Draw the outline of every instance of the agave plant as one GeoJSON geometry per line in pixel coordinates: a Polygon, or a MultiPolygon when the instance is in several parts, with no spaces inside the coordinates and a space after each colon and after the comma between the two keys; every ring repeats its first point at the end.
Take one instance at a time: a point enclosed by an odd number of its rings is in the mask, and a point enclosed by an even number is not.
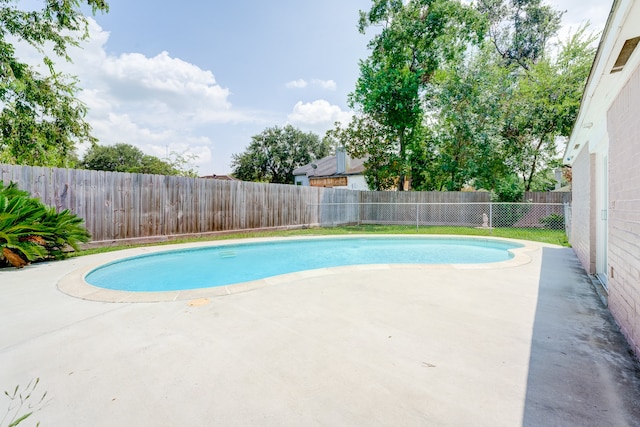
{"type": "Polygon", "coordinates": [[[0,180],[0,259],[14,266],[19,268],[31,261],[53,257],[58,258],[64,256],[64,251],[68,246],[77,251],[79,243],[88,241],[90,235],[82,226],[82,220],[68,210],[57,213],[55,208],[44,206],[39,200],[30,197],[28,193],[20,190],[12,183],[5,187],[0,180]]]}

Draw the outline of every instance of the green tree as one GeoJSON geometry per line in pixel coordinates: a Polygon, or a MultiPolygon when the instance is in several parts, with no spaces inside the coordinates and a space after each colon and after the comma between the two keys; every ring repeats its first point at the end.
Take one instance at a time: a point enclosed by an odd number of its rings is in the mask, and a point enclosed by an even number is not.
{"type": "Polygon", "coordinates": [[[196,168],[193,163],[198,157],[198,156],[192,153],[171,151],[168,156],[164,161],[169,164],[172,168],[176,170],[180,176],[196,178],[198,177],[198,172],[196,168]]]}
{"type": "MultiPolygon", "coordinates": [[[[371,163],[387,164],[389,172],[396,177],[399,191],[404,188],[404,182],[411,171],[410,157],[418,144],[422,143],[424,111],[423,106],[424,98],[429,96],[428,85],[434,73],[448,62],[461,59],[470,42],[479,41],[484,29],[484,20],[473,8],[454,0],[374,0],[369,12],[360,11],[359,31],[364,34],[368,28],[382,26],[381,31],[368,43],[372,53],[367,59],[360,61],[360,74],[355,90],[350,96],[350,106],[379,124],[378,128],[385,134],[384,142],[388,147],[384,149],[363,141],[371,163]],[[388,157],[394,152],[395,159],[374,159],[381,153],[388,157]]],[[[353,126],[357,128],[359,124],[354,122],[353,126]]]]}
{"type": "Polygon", "coordinates": [[[441,177],[426,181],[424,186],[419,180],[414,187],[418,189],[460,191],[464,185],[473,183],[476,187],[492,190],[501,177],[510,172],[505,164],[505,152],[503,140],[500,136],[501,124],[501,103],[509,89],[508,69],[495,62],[494,50],[484,47],[467,60],[456,64],[452,64],[436,73],[433,80],[433,96],[429,106],[433,119],[430,126],[431,140],[427,173],[441,177]]]}
{"type": "Polygon", "coordinates": [[[505,163],[511,171],[521,178],[525,190],[546,188],[548,171],[558,164],[557,140],[568,136],[577,114],[583,90],[595,52],[594,45],[595,35],[587,33],[588,25],[581,27],[556,49],[550,42],[556,36],[560,26],[562,13],[538,0],[478,0],[477,7],[490,22],[488,42],[494,47],[498,62],[507,73],[503,76],[508,86],[501,85],[504,95],[500,102],[501,128],[500,135],[504,141],[505,153],[505,163]]]}
{"type": "Polygon", "coordinates": [[[560,14],[537,1],[522,0],[517,2],[483,1],[478,5],[492,25],[488,37],[481,48],[472,52],[462,61],[450,62],[436,72],[431,80],[432,95],[427,104],[428,137],[423,148],[412,153],[411,166],[419,171],[413,179],[415,189],[459,190],[466,184],[500,193],[514,187],[514,176],[520,177],[522,190],[545,190],[549,185],[549,170],[558,165],[557,141],[568,136],[576,116],[594,53],[594,36],[582,28],[552,50],[548,42],[555,34],[560,14]]]}
{"type": "Polygon", "coordinates": [[[595,35],[587,32],[587,26],[583,26],[560,45],[558,53],[554,56],[548,55],[529,65],[528,69],[515,74],[512,91],[509,97],[503,104],[503,124],[502,135],[505,139],[508,152],[507,161],[523,180],[526,192],[534,188],[536,181],[543,180],[549,169],[558,166],[558,141],[569,136],[578,113],[583,91],[595,53],[595,35]]]}
{"type": "Polygon", "coordinates": [[[89,5],[93,12],[109,10],[107,2],[102,0],[46,0],[41,9],[21,10],[16,0],[0,0],[0,104],[2,108],[0,115],[0,161],[20,164],[54,166],[70,166],[75,159],[74,150],[78,142],[95,140],[90,133],[90,125],[84,121],[87,109],[76,97],[78,89],[76,78],[56,72],[53,60],[44,54],[45,47],[51,46],[55,54],[68,61],[67,48],[88,37],[87,21],[81,10],[81,2],[89,5]],[[43,54],[43,62],[48,72],[47,76],[39,73],[17,58],[13,40],[20,40],[31,45],[43,54]]]}
{"type": "Polygon", "coordinates": [[[108,171],[168,175],[178,175],[182,172],[168,162],[154,156],[144,154],[141,150],[134,146],[129,144],[120,143],[112,146],[103,146],[95,144],[87,151],[82,161],[81,166],[86,169],[108,171]]]}
{"type": "Polygon", "coordinates": [[[384,127],[367,115],[355,115],[347,127],[341,127],[339,123],[335,124],[334,128],[327,132],[327,137],[336,141],[335,145],[344,147],[351,156],[358,158],[365,158],[364,164],[365,168],[365,179],[369,188],[376,191],[393,189],[396,184],[398,176],[397,172],[400,159],[394,144],[388,141],[388,135],[385,131],[384,127]]]}
{"type": "Polygon", "coordinates": [[[232,161],[233,175],[240,180],[250,181],[293,184],[294,180],[293,172],[296,168],[328,155],[330,151],[330,141],[326,139],[321,140],[318,135],[310,132],[305,133],[289,124],[282,128],[278,127],[268,128],[258,135],[253,136],[250,145],[243,153],[232,155],[232,161]]]}

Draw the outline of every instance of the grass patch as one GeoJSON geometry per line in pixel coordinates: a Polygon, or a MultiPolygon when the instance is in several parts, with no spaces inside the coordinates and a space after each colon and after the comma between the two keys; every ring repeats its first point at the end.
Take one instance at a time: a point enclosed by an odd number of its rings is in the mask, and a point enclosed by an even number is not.
{"type": "Polygon", "coordinates": [[[469,227],[433,226],[421,227],[417,230],[411,227],[400,226],[360,225],[358,226],[345,226],[325,228],[314,228],[290,230],[264,231],[233,233],[206,237],[178,239],[169,241],[145,244],[115,246],[89,249],[69,254],[72,256],[78,256],[109,252],[136,247],[167,245],[173,244],[248,238],[331,235],[360,234],[384,234],[437,235],[462,235],[500,237],[534,241],[570,247],[564,230],[511,228],[495,228],[491,230],[469,227]]]}

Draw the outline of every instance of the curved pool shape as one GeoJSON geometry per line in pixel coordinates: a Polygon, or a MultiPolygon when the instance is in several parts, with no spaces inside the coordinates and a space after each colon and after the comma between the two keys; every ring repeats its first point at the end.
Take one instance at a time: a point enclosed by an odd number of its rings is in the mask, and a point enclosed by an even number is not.
{"type": "Polygon", "coordinates": [[[519,244],[496,240],[452,238],[436,238],[361,237],[275,241],[214,246],[168,251],[127,258],[103,265],[89,272],[85,277],[85,282],[98,287],[115,290],[142,292],[174,291],[215,287],[247,282],[284,274],[321,268],[369,264],[473,264],[506,261],[514,256],[509,250],[523,246],[519,244]]]}

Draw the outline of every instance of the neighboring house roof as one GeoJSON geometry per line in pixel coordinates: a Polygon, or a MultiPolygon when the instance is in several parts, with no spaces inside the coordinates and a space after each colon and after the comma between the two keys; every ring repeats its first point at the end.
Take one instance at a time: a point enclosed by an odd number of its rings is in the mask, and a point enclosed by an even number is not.
{"type": "Polygon", "coordinates": [[[340,175],[363,175],[365,170],[364,164],[363,164],[366,159],[363,158],[349,159],[345,174],[337,174],[337,164],[336,155],[332,156],[328,156],[298,168],[293,171],[293,176],[305,175],[315,177],[324,177],[340,175]],[[317,166],[314,169],[313,165],[317,166]]]}
{"type": "Polygon", "coordinates": [[[239,181],[238,179],[233,177],[229,175],[217,175],[213,174],[213,175],[202,176],[199,178],[212,179],[222,180],[229,181],[239,181]]]}

